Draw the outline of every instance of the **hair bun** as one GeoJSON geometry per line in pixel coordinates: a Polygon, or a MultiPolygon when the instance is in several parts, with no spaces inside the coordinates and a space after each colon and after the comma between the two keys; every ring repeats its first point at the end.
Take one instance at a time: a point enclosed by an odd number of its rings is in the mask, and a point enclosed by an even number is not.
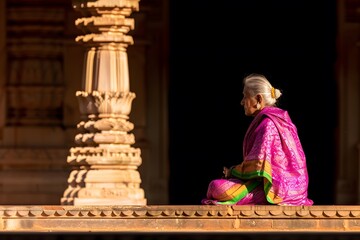
{"type": "Polygon", "coordinates": [[[274,88],[274,98],[277,99],[282,95],[281,91],[278,89],[274,88]]]}

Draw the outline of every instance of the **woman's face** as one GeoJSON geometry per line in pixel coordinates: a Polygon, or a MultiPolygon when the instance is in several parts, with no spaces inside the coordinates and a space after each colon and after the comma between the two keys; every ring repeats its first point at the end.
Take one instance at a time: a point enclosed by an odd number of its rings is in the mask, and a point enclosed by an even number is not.
{"type": "Polygon", "coordinates": [[[257,100],[255,96],[253,97],[252,98],[246,88],[244,88],[243,95],[243,99],[241,100],[241,104],[244,108],[245,114],[247,116],[252,116],[254,115],[256,111],[258,111],[257,107],[256,106],[258,101],[257,100]]]}

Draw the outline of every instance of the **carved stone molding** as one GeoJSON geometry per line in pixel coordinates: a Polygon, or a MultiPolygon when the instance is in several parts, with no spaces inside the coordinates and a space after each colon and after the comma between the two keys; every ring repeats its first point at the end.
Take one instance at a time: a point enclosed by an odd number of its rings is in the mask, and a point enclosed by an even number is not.
{"type": "Polygon", "coordinates": [[[135,97],[135,93],[129,92],[107,92],[93,91],[91,92],[79,91],[75,94],[78,97],[80,110],[81,114],[86,116],[93,117],[91,116],[99,114],[99,117],[109,117],[107,118],[115,117],[120,118],[127,119],[131,111],[131,106],[132,102],[135,97]]]}
{"type": "Polygon", "coordinates": [[[70,154],[67,159],[68,164],[77,165],[110,165],[116,169],[116,166],[112,166],[119,164],[123,167],[122,165],[140,166],[142,161],[141,158],[141,150],[138,148],[126,148],[119,146],[113,146],[112,148],[108,147],[98,147],[74,147],[70,149],[70,154]]]}
{"type": "Polygon", "coordinates": [[[61,232],[103,232],[143,234],[164,233],[204,233],[208,234],[221,233],[233,234],[250,232],[254,234],[265,233],[284,233],[288,234],[311,233],[360,233],[360,206],[295,206],[210,206],[194,205],[172,206],[167,205],[141,206],[122,206],[110,205],[108,206],[84,206],[80,207],[70,206],[0,206],[1,232],[50,232],[54,233],[61,232]]]}

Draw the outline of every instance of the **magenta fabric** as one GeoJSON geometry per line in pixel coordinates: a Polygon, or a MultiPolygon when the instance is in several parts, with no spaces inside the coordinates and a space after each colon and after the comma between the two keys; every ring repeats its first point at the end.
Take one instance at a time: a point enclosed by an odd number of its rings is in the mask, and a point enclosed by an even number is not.
{"type": "Polygon", "coordinates": [[[266,201],[270,204],[287,205],[313,205],[313,201],[308,198],[308,185],[309,181],[306,163],[306,158],[298,136],[296,127],[292,122],[287,111],[281,109],[276,107],[265,107],[255,116],[246,133],[243,145],[243,162],[232,169],[232,175],[242,180],[242,183],[256,179],[262,179],[260,186],[264,195],[262,196],[252,191],[258,191],[259,187],[250,190],[248,194],[244,196],[242,192],[238,190],[239,196],[233,196],[232,201],[220,201],[211,193],[218,191],[227,194],[226,185],[222,181],[234,181],[229,179],[213,180],[209,185],[207,196],[202,202],[204,204],[222,204],[226,203],[241,204],[262,204],[265,196],[266,201]],[[244,200],[252,197],[252,200],[244,200]],[[255,199],[255,196],[260,197],[255,199]],[[214,200],[212,202],[207,200],[214,200]]]}
{"type": "Polygon", "coordinates": [[[207,193],[207,198],[202,200],[202,204],[211,205],[216,205],[220,204],[225,205],[263,205],[268,204],[265,195],[262,184],[258,184],[254,189],[246,193],[246,195],[239,200],[232,199],[227,201],[222,201],[218,200],[221,195],[225,195],[229,196],[235,194],[234,198],[237,194],[241,194],[241,190],[237,192],[238,189],[246,183],[242,180],[233,178],[231,179],[216,179],[210,182],[207,193]]]}

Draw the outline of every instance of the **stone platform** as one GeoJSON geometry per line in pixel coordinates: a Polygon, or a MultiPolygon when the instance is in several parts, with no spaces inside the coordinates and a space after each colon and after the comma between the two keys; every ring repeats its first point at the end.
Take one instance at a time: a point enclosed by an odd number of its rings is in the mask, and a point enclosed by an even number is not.
{"type": "Polygon", "coordinates": [[[76,239],[124,239],[125,235],[129,239],[240,239],[301,239],[305,238],[310,239],[360,239],[360,206],[351,205],[347,206],[342,205],[310,206],[216,206],[192,205],[121,206],[120,206],[34,206],[0,206],[0,234],[14,237],[9,239],[22,239],[26,237],[43,236],[54,239],[74,239],[74,234],[78,236],[76,239]]]}

